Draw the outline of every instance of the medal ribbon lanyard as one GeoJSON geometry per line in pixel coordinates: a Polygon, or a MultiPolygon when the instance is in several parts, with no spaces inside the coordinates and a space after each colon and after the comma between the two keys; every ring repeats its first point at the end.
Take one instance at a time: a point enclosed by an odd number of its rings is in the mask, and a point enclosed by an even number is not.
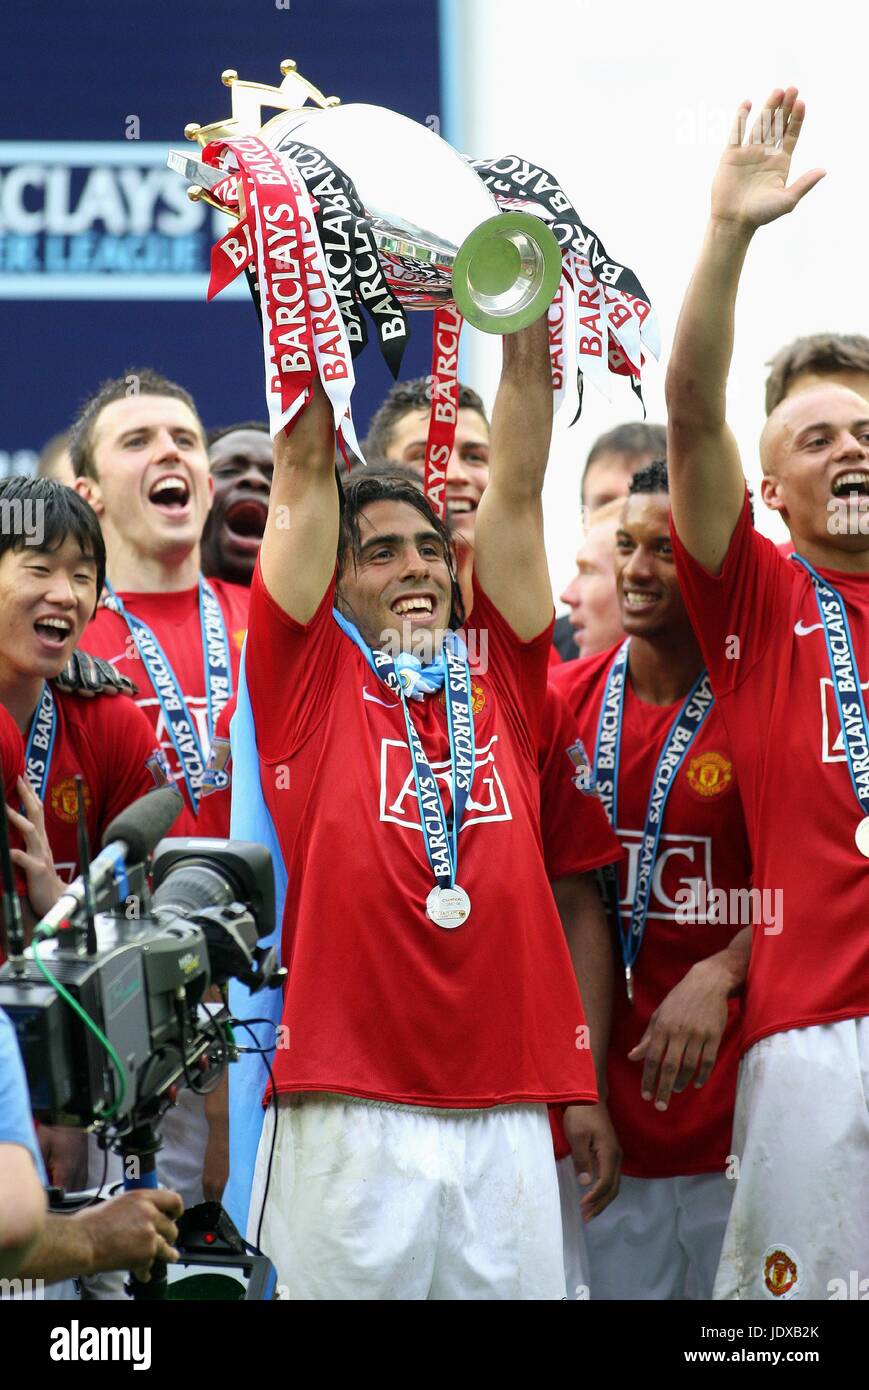
{"type": "Polygon", "coordinates": [[[405,684],[395,662],[385,651],[372,652],[378,675],[401,700],[412,761],[426,854],[438,887],[443,889],[456,887],[459,830],[470,792],[475,760],[475,749],[469,667],[461,639],[449,631],[443,640],[447,668],[444,689],[450,748],[452,803],[451,825],[447,818],[436,779],[418,733],[410,718],[405,684]]]}
{"type": "Polygon", "coordinates": [[[794,553],[789,557],[803,567],[811,577],[825,639],[831,676],[841,725],[848,768],[855,794],[864,818],[869,816],[869,724],[845,604],[839,592],[827,581],[800,555],[794,553]]]}
{"type": "MultiPolygon", "coordinates": [[[[127,611],[123,603],[106,580],[113,607],[126,622],[157,697],[167,730],[177,755],[194,812],[198,812],[198,798],[193,781],[195,775],[201,777],[207,760],[198,735],[195,720],[188,707],[173,670],[154,633],[143,621],[127,611]]],[[[210,744],[216,719],[232,695],[232,680],[229,645],[224,618],[217,598],[205,579],[199,578],[199,605],[208,711],[208,735],[210,744]]]]}
{"type": "Polygon", "coordinates": [[[44,803],[57,728],[57,713],[54,697],[49,684],[45,681],[35,714],[32,721],[26,745],[25,764],[27,780],[40,800],[44,803]]]}
{"type": "MultiPolygon", "coordinates": [[[[645,929],[651,895],[653,875],[667,799],[676,776],[692,743],[714,703],[708,673],[704,670],[691,688],[668,732],[654,772],[641,843],[634,898],[628,930],[622,925],[618,868],[610,864],[603,870],[604,880],[621,946],[629,998],[633,998],[633,968],[639,953],[645,929]]],[[[613,829],[617,832],[619,760],[630,642],[626,640],[622,645],[611,668],[605,688],[597,732],[594,757],[596,784],[613,829]]]]}

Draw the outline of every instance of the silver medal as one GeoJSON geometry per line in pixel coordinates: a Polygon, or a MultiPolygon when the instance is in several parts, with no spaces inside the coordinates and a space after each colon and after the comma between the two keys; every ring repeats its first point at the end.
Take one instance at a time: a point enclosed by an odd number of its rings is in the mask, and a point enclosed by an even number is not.
{"type": "Polygon", "coordinates": [[[865,816],[859,823],[856,828],[855,835],[855,840],[858,850],[864,857],[869,858],[869,816],[865,816]]]}
{"type": "Polygon", "coordinates": [[[457,885],[451,888],[442,888],[436,885],[429,893],[426,904],[426,913],[432,921],[442,928],[452,929],[462,925],[470,915],[471,908],[470,899],[464,890],[457,885]]]}

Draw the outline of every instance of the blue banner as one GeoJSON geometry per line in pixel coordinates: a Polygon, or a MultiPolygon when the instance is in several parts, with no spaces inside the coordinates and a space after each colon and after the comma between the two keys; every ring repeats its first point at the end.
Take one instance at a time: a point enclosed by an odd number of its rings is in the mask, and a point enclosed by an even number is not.
{"type": "MultiPolygon", "coordinates": [[[[158,0],[143,8],[120,6],[113,0],[81,0],[71,6],[13,6],[5,16],[4,124],[0,152],[0,299],[14,352],[8,355],[0,415],[0,473],[30,470],[46,438],[67,427],[79,403],[104,379],[138,366],[152,366],[191,389],[207,428],[265,415],[259,325],[242,278],[209,306],[205,301],[211,245],[230,223],[204,204],[187,200],[185,180],[165,167],[168,148],[196,151],[182,136],[185,123],[213,121],[230,113],[230,93],[220,82],[221,71],[232,66],[246,79],[280,85],[279,61],[290,56],[316,87],[343,100],[385,105],[437,129],[439,106],[438,12],[436,0],[419,0],[410,8],[396,0],[264,0],[252,6],[248,0],[158,0]]],[[[371,346],[358,363],[354,411],[361,433],[391,383],[389,371],[371,346]]],[[[411,314],[411,340],[401,376],[426,375],[431,362],[431,315],[411,314]]]]}

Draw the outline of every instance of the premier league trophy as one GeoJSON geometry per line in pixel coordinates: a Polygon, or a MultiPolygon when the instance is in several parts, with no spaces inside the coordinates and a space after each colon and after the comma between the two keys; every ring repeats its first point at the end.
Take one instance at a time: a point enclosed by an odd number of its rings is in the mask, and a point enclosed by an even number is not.
{"type": "MultiPolygon", "coordinates": [[[[353,184],[371,231],[387,283],[401,304],[414,309],[436,309],[454,301],[467,321],[488,333],[509,333],[532,322],[548,309],[561,275],[561,252],[551,231],[539,218],[521,210],[502,215],[496,200],[468,163],[432,130],[385,108],[361,104],[341,105],[337,97],[327,97],[299,75],[292,59],[280,64],[284,79],[279,89],[243,81],[231,70],[221,74],[232,95],[232,117],[206,126],[188,125],[184,134],[204,147],[213,140],[255,135],[277,153],[293,158],[301,146],[319,151],[353,184]],[[262,107],[278,107],[280,113],[263,123],[262,107]]],[[[212,195],[221,173],[182,153],[171,152],[168,163],[191,181],[195,195],[233,212],[212,195]]]]}
{"type": "Polygon", "coordinates": [[[201,146],[201,158],[172,151],[168,163],[188,180],[190,197],[203,199],[233,217],[235,224],[213,249],[209,299],[244,270],[263,328],[267,400],[273,436],[288,426],[310,399],[312,379],[318,375],[332,402],[338,444],[359,453],[349,408],[354,379],[352,361],[367,343],[369,321],[374,327],[383,357],[396,377],[409,332],[405,309],[434,310],[431,421],[425,473],[426,493],[443,515],[443,477],[437,475],[437,458],[448,457],[457,406],[458,337],[464,320],[490,334],[515,333],[548,312],[553,388],[558,401],[564,395],[567,362],[575,367],[579,407],[585,374],[607,392],[611,374],[627,377],[639,398],[643,348],[658,355],[657,330],[648,297],[631,269],[611,259],[550,172],[516,155],[481,161],[462,156],[431,130],[388,109],[326,97],[284,60],[279,88],[241,80],[233,69],[221,75],[232,97],[232,114],[222,122],[187,125],[184,135],[201,146]],[[264,122],[264,107],[278,110],[264,122]]]}

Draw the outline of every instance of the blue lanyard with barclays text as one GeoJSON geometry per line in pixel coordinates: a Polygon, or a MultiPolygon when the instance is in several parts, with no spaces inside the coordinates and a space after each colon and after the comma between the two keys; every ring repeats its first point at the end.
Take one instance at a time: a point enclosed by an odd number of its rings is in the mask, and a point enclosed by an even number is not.
{"type": "MultiPolygon", "coordinates": [[[[620,939],[629,1001],[633,1002],[633,969],[643,940],[653,883],[653,877],[666,803],[676,776],[693,741],[714,703],[708,673],[704,670],[691,688],[669,730],[654,772],[641,843],[635,890],[628,929],[623,928],[620,906],[619,872],[615,865],[606,866],[603,874],[613,917],[620,939]]],[[[619,650],[608,674],[599,718],[594,756],[596,786],[613,829],[617,832],[619,763],[630,643],[627,639],[619,650]]]]}
{"type": "Polygon", "coordinates": [[[413,767],[426,853],[438,887],[449,890],[456,886],[459,830],[471,788],[475,757],[475,745],[469,669],[467,659],[455,634],[448,632],[445,636],[443,649],[446,662],[444,690],[450,749],[452,804],[451,824],[447,819],[436,779],[418,733],[410,717],[405,685],[394,661],[386,651],[372,650],[374,667],[381,679],[401,699],[413,767]]]}
{"type": "Polygon", "coordinates": [[[869,857],[869,726],[845,603],[838,591],[814,569],[810,563],[797,553],[792,553],[789,558],[802,566],[811,577],[826,643],[830,670],[842,732],[849,773],[862,816],[854,834],[858,848],[865,857],[869,857]]]}
{"type": "MultiPolygon", "coordinates": [[[[176,752],[194,811],[198,811],[198,796],[195,790],[194,778],[202,775],[207,760],[199,739],[194,717],[188,707],[172,668],[152,630],[140,619],[128,611],[107,579],[106,586],[111,599],[110,606],[126,621],[158,700],[165,724],[176,752]]],[[[204,578],[199,579],[199,606],[207,701],[208,736],[210,745],[216,720],[233,693],[229,642],[222,610],[212,588],[204,578]]]]}
{"type": "Polygon", "coordinates": [[[53,692],[46,681],[29,731],[25,753],[25,763],[27,780],[41,801],[45,801],[50,767],[57,727],[57,712],[53,692]]]}

